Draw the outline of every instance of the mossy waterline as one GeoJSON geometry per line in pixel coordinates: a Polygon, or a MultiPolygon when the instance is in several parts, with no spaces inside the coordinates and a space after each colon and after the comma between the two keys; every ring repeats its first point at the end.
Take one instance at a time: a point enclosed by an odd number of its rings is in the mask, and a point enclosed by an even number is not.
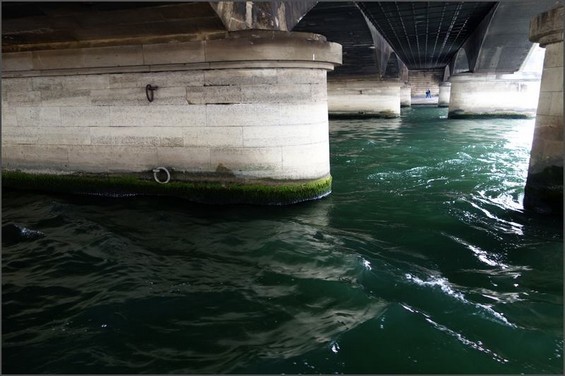
{"type": "Polygon", "coordinates": [[[332,176],[328,175],[315,180],[283,181],[270,179],[246,181],[236,181],[232,179],[198,180],[172,180],[166,184],[160,184],[145,174],[88,174],[84,173],[62,174],[28,173],[19,170],[11,171],[2,170],[2,186],[6,188],[61,193],[113,196],[137,195],[178,197],[196,202],[214,204],[246,204],[269,205],[286,205],[323,198],[331,193],[332,176]]]}
{"type": "Polygon", "coordinates": [[[525,119],[534,118],[536,114],[529,113],[507,112],[478,113],[468,112],[464,112],[457,110],[448,112],[448,118],[455,119],[492,119],[496,118],[507,119],[525,119]]]}

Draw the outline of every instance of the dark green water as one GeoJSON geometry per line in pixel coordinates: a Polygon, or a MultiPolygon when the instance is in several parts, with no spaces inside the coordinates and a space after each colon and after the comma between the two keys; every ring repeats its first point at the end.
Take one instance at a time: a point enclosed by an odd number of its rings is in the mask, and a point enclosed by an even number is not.
{"type": "Polygon", "coordinates": [[[400,120],[331,121],[331,156],[334,193],[327,199],[288,207],[206,206],[166,199],[133,197],[118,198],[58,196],[3,191],[2,310],[2,368],[6,373],[517,373],[563,373],[563,222],[525,214],[521,205],[534,120],[447,120],[445,109],[421,108],[406,110],[400,120]]]}

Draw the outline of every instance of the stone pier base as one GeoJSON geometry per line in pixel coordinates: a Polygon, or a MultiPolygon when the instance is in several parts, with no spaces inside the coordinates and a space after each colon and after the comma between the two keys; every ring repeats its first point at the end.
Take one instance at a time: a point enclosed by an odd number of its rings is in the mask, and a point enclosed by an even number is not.
{"type": "Polygon", "coordinates": [[[400,87],[400,103],[401,107],[411,107],[411,87],[409,84],[405,84],[400,87]]]}
{"type": "Polygon", "coordinates": [[[439,88],[438,107],[449,107],[450,100],[451,94],[451,83],[449,82],[442,82],[439,86],[439,88]]]}
{"type": "Polygon", "coordinates": [[[488,117],[528,118],[535,117],[541,80],[537,77],[530,77],[519,73],[512,74],[465,73],[450,77],[451,85],[448,118],[488,117]]]}
{"type": "Polygon", "coordinates": [[[524,206],[526,210],[563,217],[563,161],[565,152],[563,138],[564,127],[563,104],[563,27],[564,7],[560,6],[538,16],[532,20],[530,27],[530,39],[534,42],[539,42],[541,47],[545,47],[545,55],[539,101],[527,180],[525,188],[524,206]]]}
{"type": "Polygon", "coordinates": [[[384,80],[365,78],[330,78],[328,81],[328,106],[329,116],[333,118],[377,117],[392,118],[400,116],[400,84],[398,80],[384,80]]]}
{"type": "Polygon", "coordinates": [[[131,193],[177,195],[200,201],[264,203],[291,203],[321,197],[331,192],[326,72],[341,62],[341,47],[316,34],[263,31],[232,32],[225,39],[191,42],[35,51],[3,54],[2,149],[4,185],[36,189],[72,191],[82,193],[127,194],[131,193]]]}

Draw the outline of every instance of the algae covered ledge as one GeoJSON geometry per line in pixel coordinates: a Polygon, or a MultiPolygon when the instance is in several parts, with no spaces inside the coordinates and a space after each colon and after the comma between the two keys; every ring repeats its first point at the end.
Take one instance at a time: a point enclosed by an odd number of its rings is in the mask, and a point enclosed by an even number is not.
{"type": "Polygon", "coordinates": [[[160,184],[153,179],[153,175],[148,173],[144,174],[87,174],[83,173],[63,174],[29,173],[18,170],[2,170],[2,188],[61,193],[112,196],[116,197],[133,195],[178,197],[195,202],[214,204],[246,204],[269,205],[287,205],[322,198],[331,194],[332,178],[329,174],[323,177],[311,180],[287,181],[268,179],[255,179],[246,181],[225,179],[175,179],[165,184],[160,184]]]}

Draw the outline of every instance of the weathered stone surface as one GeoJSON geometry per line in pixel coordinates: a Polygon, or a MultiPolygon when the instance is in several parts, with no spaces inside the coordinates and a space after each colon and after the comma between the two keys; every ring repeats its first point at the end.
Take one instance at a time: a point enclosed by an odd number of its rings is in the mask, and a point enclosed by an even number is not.
{"type": "Polygon", "coordinates": [[[563,41],[563,29],[564,7],[558,4],[556,7],[546,12],[540,14],[533,18],[530,22],[529,38],[533,42],[539,43],[541,47],[545,47],[548,44],[558,43],[563,41]]]}
{"type": "Polygon", "coordinates": [[[540,89],[540,79],[524,77],[518,73],[514,75],[501,75],[474,73],[451,76],[451,89],[449,105],[449,117],[487,116],[496,117],[531,117],[535,116],[540,89]]]}
{"type": "Polygon", "coordinates": [[[349,79],[342,78],[334,80],[330,80],[328,84],[328,107],[330,116],[345,116],[349,115],[354,116],[372,116],[395,117],[400,116],[400,83],[397,81],[385,81],[374,79],[349,79]]]}
{"type": "Polygon", "coordinates": [[[304,63],[308,62],[315,63],[311,68],[320,69],[319,63],[325,63],[324,69],[333,69],[334,65],[341,64],[341,46],[335,43],[327,42],[323,36],[309,33],[280,32],[260,30],[247,30],[229,33],[225,39],[176,43],[73,48],[65,49],[32,51],[31,55],[19,53],[3,53],[3,59],[9,62],[3,66],[3,77],[17,77],[23,74],[30,76],[44,76],[48,74],[64,74],[123,73],[128,71],[151,70],[199,70],[206,67],[200,64],[214,64],[213,68],[223,68],[217,64],[230,64],[225,68],[246,68],[246,64],[255,69],[257,63],[263,64],[262,68],[276,68],[269,62],[304,68],[304,63]]]}
{"type": "Polygon", "coordinates": [[[406,84],[400,86],[400,101],[401,107],[410,107],[411,105],[411,86],[406,84]]]}
{"type": "Polygon", "coordinates": [[[524,206],[527,210],[563,217],[563,153],[564,149],[563,86],[563,6],[561,5],[534,18],[530,26],[530,39],[546,47],[537,115],[524,198],[524,206]]]}
{"type": "Polygon", "coordinates": [[[438,107],[449,107],[450,100],[451,94],[451,83],[449,82],[442,82],[439,86],[438,107]]]}
{"type": "Polygon", "coordinates": [[[163,46],[126,50],[122,60],[114,47],[65,52],[61,57],[66,69],[75,69],[76,76],[54,66],[55,49],[43,56],[43,51],[34,51],[36,67],[41,66],[43,70],[30,70],[28,76],[5,78],[3,125],[3,155],[8,169],[51,173],[129,173],[146,174],[159,165],[173,170],[196,173],[195,178],[228,177],[233,182],[258,179],[293,180],[314,180],[329,177],[329,148],[326,70],[339,60],[339,54],[335,55],[336,47],[315,35],[261,33],[253,32],[232,36],[239,48],[247,45],[246,50],[238,50],[237,60],[230,56],[225,41],[206,41],[198,44],[204,55],[186,57],[181,50],[187,45],[173,46],[169,55],[140,62],[129,60],[138,53],[168,52],[163,46]],[[157,71],[130,71],[131,67],[118,67],[122,64],[158,64],[148,69],[157,71]],[[115,66],[104,72],[97,70],[104,65],[96,59],[106,55],[115,66]],[[147,84],[158,87],[151,102],[145,97],[147,84]],[[215,69],[205,61],[218,63],[215,69]],[[204,60],[193,64],[189,61],[204,60]]]}

